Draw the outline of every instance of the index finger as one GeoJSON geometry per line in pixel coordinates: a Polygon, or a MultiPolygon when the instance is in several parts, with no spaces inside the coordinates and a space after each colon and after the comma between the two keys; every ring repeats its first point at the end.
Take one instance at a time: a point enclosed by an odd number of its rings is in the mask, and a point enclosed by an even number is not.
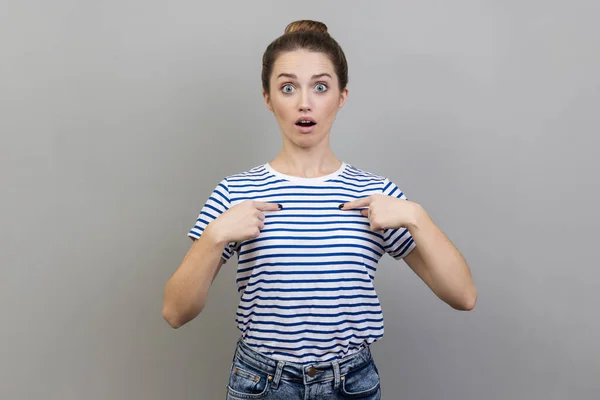
{"type": "Polygon", "coordinates": [[[273,203],[258,201],[254,201],[253,204],[254,207],[261,211],[277,211],[283,208],[281,204],[273,203]]]}
{"type": "Polygon", "coordinates": [[[340,205],[340,209],[347,210],[348,210],[360,207],[365,207],[370,205],[371,200],[371,196],[369,196],[363,198],[351,201],[340,205]]]}

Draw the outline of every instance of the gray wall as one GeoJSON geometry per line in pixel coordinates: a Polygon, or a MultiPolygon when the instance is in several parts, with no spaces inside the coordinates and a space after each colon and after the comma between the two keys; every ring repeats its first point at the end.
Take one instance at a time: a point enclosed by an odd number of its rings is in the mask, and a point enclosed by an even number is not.
{"type": "Polygon", "coordinates": [[[600,336],[597,246],[598,236],[598,162],[600,89],[599,12],[598,1],[436,1],[342,2],[219,2],[115,0],[101,1],[0,1],[0,180],[2,188],[0,244],[0,399],[218,399],[223,398],[235,341],[235,263],[228,263],[215,281],[205,313],[179,330],[172,330],[161,317],[163,285],[180,262],[191,241],[185,236],[214,185],[223,177],[272,159],[282,143],[274,118],[261,103],[260,62],[263,50],[293,19],[308,18],[323,20],[345,49],[350,63],[350,98],[334,126],[332,145],[340,159],[394,179],[412,200],[420,202],[468,258],[480,293],[477,308],[469,313],[454,311],[437,299],[405,264],[386,257],[381,261],[377,283],[386,319],[385,338],[372,347],[380,370],[385,399],[593,399],[600,390],[600,336]]]}

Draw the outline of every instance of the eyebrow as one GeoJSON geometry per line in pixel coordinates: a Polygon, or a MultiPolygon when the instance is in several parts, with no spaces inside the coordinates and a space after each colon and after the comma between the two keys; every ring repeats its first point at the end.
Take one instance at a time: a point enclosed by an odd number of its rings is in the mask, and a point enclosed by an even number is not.
{"type": "MultiPolygon", "coordinates": [[[[297,79],[297,76],[294,74],[286,73],[282,73],[278,75],[277,78],[284,77],[290,78],[293,79],[297,79]]],[[[313,75],[311,79],[316,79],[324,77],[328,77],[332,79],[332,77],[330,74],[326,73],[323,73],[319,74],[313,75]]]]}

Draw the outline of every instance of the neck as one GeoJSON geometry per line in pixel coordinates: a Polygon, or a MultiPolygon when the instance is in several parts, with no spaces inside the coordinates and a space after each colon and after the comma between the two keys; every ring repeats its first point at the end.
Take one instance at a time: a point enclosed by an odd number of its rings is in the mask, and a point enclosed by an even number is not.
{"type": "Polygon", "coordinates": [[[281,173],[288,175],[309,178],[319,177],[330,174],[336,171],[341,167],[342,163],[333,153],[329,146],[325,146],[321,148],[315,148],[305,149],[297,148],[291,149],[284,145],[279,154],[269,163],[271,167],[281,173]]]}

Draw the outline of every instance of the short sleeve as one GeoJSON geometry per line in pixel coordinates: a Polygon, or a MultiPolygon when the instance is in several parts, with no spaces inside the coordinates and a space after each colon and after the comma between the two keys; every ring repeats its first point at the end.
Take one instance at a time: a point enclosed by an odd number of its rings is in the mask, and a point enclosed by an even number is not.
{"type": "MultiPolygon", "coordinates": [[[[406,228],[400,228],[396,229],[386,229],[383,233],[384,243],[384,247],[387,253],[395,259],[400,260],[409,254],[416,246],[411,234],[406,228]]],[[[408,199],[403,192],[393,182],[386,178],[383,183],[382,194],[387,195],[406,200],[408,199]]]]}
{"type": "MultiPolygon", "coordinates": [[[[188,237],[192,239],[199,239],[201,235],[209,224],[219,216],[230,208],[230,201],[228,185],[226,179],[223,179],[215,188],[208,199],[203,206],[199,214],[195,224],[188,233],[188,237]]],[[[234,244],[232,243],[226,245],[222,254],[222,258],[226,261],[234,254],[234,244]]]]}

